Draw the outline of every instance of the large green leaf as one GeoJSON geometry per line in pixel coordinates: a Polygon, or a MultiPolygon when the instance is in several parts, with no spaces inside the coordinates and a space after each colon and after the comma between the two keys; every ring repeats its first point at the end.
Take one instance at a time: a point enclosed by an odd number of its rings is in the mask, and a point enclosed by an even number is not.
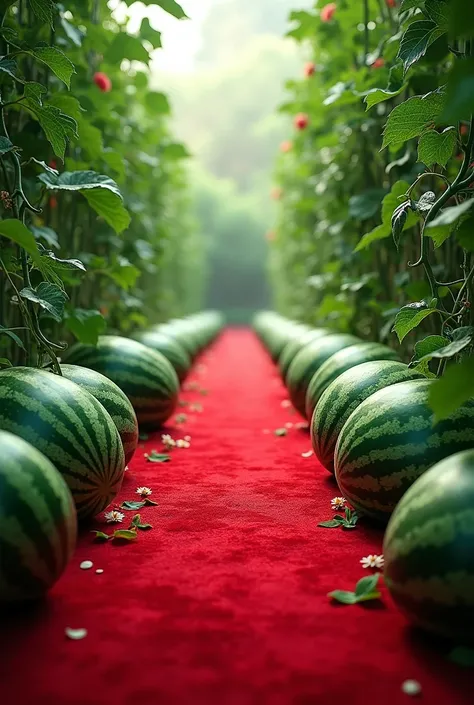
{"type": "Polygon", "coordinates": [[[31,226],[31,230],[34,236],[38,240],[43,240],[49,247],[53,247],[58,250],[60,246],[57,233],[51,228],[47,226],[31,226]]]}
{"type": "Polygon", "coordinates": [[[405,72],[424,55],[431,44],[444,34],[444,30],[439,27],[436,23],[430,20],[415,21],[408,27],[401,40],[398,56],[403,62],[405,72]]]}
{"type": "Polygon", "coordinates": [[[51,0],[28,0],[29,4],[35,15],[41,22],[48,24],[53,27],[53,14],[55,11],[55,3],[51,0]]]}
{"type": "Polygon", "coordinates": [[[180,143],[170,143],[162,147],[162,153],[165,158],[173,160],[177,160],[187,158],[191,156],[190,154],[184,145],[180,143]]]}
{"type": "Polygon", "coordinates": [[[25,350],[24,344],[17,334],[13,331],[0,324],[0,336],[4,335],[8,337],[16,343],[21,349],[25,350]]]}
{"type": "Polygon", "coordinates": [[[143,45],[140,39],[125,32],[121,32],[116,34],[106,52],[105,59],[108,63],[115,64],[119,64],[125,59],[132,61],[137,61],[148,64],[150,59],[150,55],[143,45]]]}
{"type": "Polygon", "coordinates": [[[148,41],[152,45],[154,49],[161,48],[162,45],[161,40],[161,33],[153,28],[150,23],[149,19],[146,17],[142,19],[140,27],[139,34],[142,39],[148,41]]]}
{"type": "Polygon", "coordinates": [[[434,412],[436,421],[446,418],[456,411],[460,406],[474,396],[474,357],[468,357],[459,364],[449,367],[441,378],[434,382],[430,389],[429,400],[430,407],[434,412]]]}
{"type": "Polygon", "coordinates": [[[35,99],[28,98],[22,102],[22,105],[28,108],[40,124],[56,155],[62,159],[64,156],[68,140],[74,137],[78,138],[77,131],[77,122],[70,116],[65,114],[58,108],[52,105],[40,105],[35,99]]]}
{"type": "Polygon", "coordinates": [[[66,272],[85,272],[86,269],[83,263],[77,259],[62,259],[57,257],[52,251],[45,250],[41,252],[39,260],[35,262],[35,266],[40,270],[46,280],[51,282],[64,289],[64,287],[62,279],[66,272]]]}
{"type": "Polygon", "coordinates": [[[423,301],[420,302],[412,303],[401,308],[396,317],[392,330],[397,334],[400,344],[408,333],[414,329],[428,316],[436,312],[435,308],[429,308],[427,304],[423,301]]]}
{"type": "Polygon", "coordinates": [[[121,194],[118,186],[114,180],[107,176],[103,175],[91,170],[85,170],[83,171],[64,172],[56,175],[48,173],[42,174],[37,178],[49,189],[59,191],[82,191],[92,189],[107,189],[121,198],[121,194]]]}
{"type": "Polygon", "coordinates": [[[167,97],[164,93],[151,91],[146,94],[145,101],[148,109],[154,114],[170,114],[170,105],[167,97]]]}
{"type": "Polygon", "coordinates": [[[16,80],[20,80],[16,74],[17,69],[17,65],[16,61],[5,56],[0,57],[0,72],[7,74],[12,78],[16,80]]]}
{"type": "Polygon", "coordinates": [[[396,97],[400,94],[407,88],[407,84],[404,84],[396,90],[388,90],[377,88],[372,89],[366,93],[364,100],[367,106],[367,110],[380,103],[390,99],[396,97]]]}
{"type": "Polygon", "coordinates": [[[14,242],[24,249],[31,257],[35,262],[39,260],[40,255],[34,235],[19,219],[6,219],[4,220],[0,220],[0,235],[1,235],[14,242]]]}
{"type": "Polygon", "coordinates": [[[390,114],[384,130],[383,144],[382,149],[392,144],[400,145],[408,140],[418,136],[430,126],[436,123],[443,110],[445,103],[445,96],[443,90],[437,90],[424,96],[416,96],[395,107],[390,114]]]}
{"type": "Polygon", "coordinates": [[[104,189],[95,189],[85,190],[81,192],[95,212],[100,216],[118,233],[124,231],[130,223],[131,217],[128,211],[123,205],[121,197],[116,195],[114,192],[104,189]]]}
{"type": "Polygon", "coordinates": [[[149,0],[144,4],[151,4],[160,6],[165,11],[173,16],[178,19],[187,19],[187,16],[184,11],[182,7],[174,0],[149,0]]]}
{"type": "Polygon", "coordinates": [[[67,313],[66,318],[66,326],[73,334],[79,342],[89,345],[96,345],[99,337],[106,329],[106,321],[98,310],[89,310],[77,308],[72,311],[67,313]]]}
{"type": "Polygon", "coordinates": [[[449,127],[440,133],[433,129],[428,130],[421,135],[418,146],[418,160],[424,163],[427,167],[437,164],[445,167],[452,155],[457,142],[457,130],[453,127],[449,127]]]}
{"type": "Polygon", "coordinates": [[[2,156],[14,150],[14,146],[11,141],[7,138],[3,136],[0,136],[0,156],[2,156]]]}
{"type": "Polygon", "coordinates": [[[21,297],[30,301],[36,304],[56,321],[61,322],[64,312],[64,306],[68,297],[64,290],[59,286],[53,283],[47,282],[41,282],[36,288],[26,287],[19,292],[21,297]]]}
{"type": "Polygon", "coordinates": [[[432,221],[427,224],[426,228],[435,228],[439,226],[444,226],[453,224],[463,215],[468,212],[474,203],[474,199],[469,199],[458,205],[446,208],[440,212],[440,214],[432,221]]]}
{"type": "MultiPolygon", "coordinates": [[[[406,199],[406,194],[409,188],[408,182],[401,180],[394,184],[389,194],[385,196],[382,202],[382,224],[363,236],[355,249],[356,252],[364,249],[374,242],[383,239],[390,237],[392,233],[392,217],[394,212],[406,199]]],[[[404,231],[414,226],[418,219],[418,216],[410,210],[403,226],[404,231]]]]}
{"type": "Polygon", "coordinates": [[[71,76],[76,72],[73,64],[65,54],[55,47],[45,46],[38,46],[33,49],[26,50],[26,52],[49,67],[54,74],[69,88],[70,84],[71,76]]]}

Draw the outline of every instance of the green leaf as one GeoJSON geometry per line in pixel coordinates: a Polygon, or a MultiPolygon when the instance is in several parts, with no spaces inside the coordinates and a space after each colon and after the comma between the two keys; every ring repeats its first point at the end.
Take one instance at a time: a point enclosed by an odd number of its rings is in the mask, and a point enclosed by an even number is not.
{"type": "Polygon", "coordinates": [[[448,657],[450,661],[454,662],[458,665],[465,667],[474,667],[474,649],[462,646],[458,646],[451,650],[448,657]]]}
{"type": "Polygon", "coordinates": [[[435,193],[431,191],[426,191],[415,204],[416,210],[423,213],[430,211],[432,207],[436,200],[435,193]]]}
{"type": "Polygon", "coordinates": [[[105,273],[120,287],[127,290],[135,284],[140,274],[140,270],[129,262],[130,261],[123,257],[118,257],[116,262],[111,269],[108,269],[105,273]]]}
{"type": "Polygon", "coordinates": [[[410,201],[402,204],[394,211],[391,222],[392,234],[394,242],[398,250],[401,235],[407,221],[409,210],[410,212],[410,201]]]}
{"type": "Polygon", "coordinates": [[[81,47],[84,34],[80,29],[72,24],[67,20],[63,17],[61,17],[60,20],[61,25],[66,35],[72,42],[76,47],[81,47]]]}
{"type": "Polygon", "coordinates": [[[107,148],[102,151],[101,157],[104,161],[112,170],[116,172],[119,180],[124,179],[125,175],[125,166],[124,157],[118,152],[108,148],[107,148]]]}
{"type": "Polygon", "coordinates": [[[150,55],[143,45],[140,39],[125,32],[120,32],[115,35],[105,54],[105,62],[113,64],[120,64],[125,59],[132,61],[138,61],[142,63],[148,64],[150,59],[150,55]]]}
{"type": "Polygon", "coordinates": [[[64,259],[58,258],[51,250],[43,250],[40,254],[40,259],[35,262],[36,268],[40,270],[46,280],[51,282],[64,289],[62,281],[65,272],[70,271],[76,271],[85,272],[86,268],[80,260],[74,259],[64,259]]]}
{"type": "Polygon", "coordinates": [[[463,215],[468,212],[474,203],[474,199],[469,199],[458,205],[443,209],[435,219],[427,224],[426,228],[434,228],[434,227],[450,225],[454,223],[463,215]]]}
{"type": "Polygon", "coordinates": [[[63,159],[68,140],[72,138],[77,138],[77,124],[74,118],[65,114],[59,109],[52,105],[40,105],[37,101],[32,98],[27,98],[21,104],[29,109],[41,126],[56,155],[63,159]]]}
{"type": "MultiPolygon", "coordinates": [[[[406,194],[410,186],[406,181],[400,180],[395,183],[390,192],[384,198],[382,202],[382,224],[363,236],[355,249],[355,252],[361,251],[377,240],[388,238],[392,233],[392,224],[391,222],[394,211],[402,204],[401,198],[406,201],[406,194]]],[[[411,228],[418,220],[417,215],[411,211],[409,211],[403,230],[411,228]]]]}
{"type": "Polygon", "coordinates": [[[373,593],[373,592],[377,586],[380,576],[378,573],[374,573],[363,578],[358,581],[355,588],[355,595],[359,598],[365,595],[373,593]]]}
{"type": "Polygon", "coordinates": [[[450,5],[451,0],[425,0],[424,13],[429,19],[437,24],[439,28],[447,32],[448,28],[451,10],[450,5]]]}
{"type": "Polygon", "coordinates": [[[148,498],[144,499],[146,507],[147,506],[159,506],[158,503],[148,498]]]}
{"type": "Polygon", "coordinates": [[[48,282],[41,282],[36,288],[26,287],[19,292],[21,297],[30,301],[38,305],[57,322],[61,322],[64,312],[65,303],[68,297],[64,290],[55,284],[48,282]]]}
{"type": "Polygon", "coordinates": [[[358,601],[354,592],[347,591],[341,590],[335,590],[329,593],[328,594],[328,598],[329,597],[340,603],[345,604],[356,604],[358,601]]]}
{"type": "Polygon", "coordinates": [[[0,57],[0,72],[7,73],[12,79],[19,80],[17,76],[16,77],[17,64],[15,60],[2,56],[4,57],[0,57]]]}
{"type": "Polygon", "coordinates": [[[431,359],[432,353],[448,344],[449,340],[443,336],[435,335],[430,335],[417,342],[414,347],[414,354],[412,359],[410,362],[410,366],[416,365],[422,360],[431,359]]]}
{"type": "Polygon", "coordinates": [[[140,27],[139,34],[142,39],[148,41],[152,45],[154,49],[161,48],[162,46],[161,37],[161,33],[153,28],[150,23],[149,19],[146,17],[142,19],[140,27]]]}
{"type": "Polygon", "coordinates": [[[93,210],[100,216],[114,229],[116,233],[120,233],[128,228],[132,217],[123,205],[121,198],[114,194],[113,192],[101,189],[90,190],[81,192],[86,199],[93,210]]]}
{"type": "Polygon", "coordinates": [[[124,501],[120,506],[120,508],[128,510],[137,510],[142,508],[146,504],[145,501],[124,501]]]}
{"type": "Polygon", "coordinates": [[[40,255],[36,241],[32,232],[18,219],[7,219],[5,220],[0,220],[0,235],[1,235],[14,242],[24,249],[36,263],[39,259],[40,255]]]}
{"type": "Polygon", "coordinates": [[[407,88],[407,84],[403,84],[401,87],[396,90],[392,91],[375,88],[368,91],[364,99],[367,106],[366,109],[367,110],[380,103],[395,97],[399,95],[407,88]]]}
{"type": "Polygon", "coordinates": [[[474,222],[472,216],[470,216],[460,224],[456,231],[456,238],[460,245],[467,251],[471,253],[474,252],[474,222]]]}
{"type": "Polygon", "coordinates": [[[175,0],[153,0],[152,4],[157,5],[177,19],[188,19],[188,18],[183,9],[175,0]]]}
{"type": "Polygon", "coordinates": [[[159,453],[157,451],[153,450],[152,451],[148,456],[147,459],[148,462],[158,463],[167,462],[171,460],[171,456],[169,454],[159,453]]]}
{"type": "Polygon", "coordinates": [[[12,364],[10,360],[6,358],[0,358],[0,367],[12,367],[12,364]]]}
{"type": "Polygon", "coordinates": [[[320,522],[317,526],[325,528],[336,528],[340,527],[344,520],[343,517],[338,516],[331,520],[320,522]]]}
{"type": "Polygon", "coordinates": [[[132,541],[137,538],[137,531],[128,529],[120,529],[114,531],[112,538],[116,540],[121,540],[132,541]]]}
{"type": "Polygon", "coordinates": [[[22,340],[18,337],[14,331],[12,331],[0,324],[0,336],[5,335],[15,342],[22,350],[25,350],[24,344],[23,344],[22,340]]]}
{"type": "Polygon", "coordinates": [[[73,64],[65,54],[55,47],[45,46],[38,46],[33,49],[26,50],[27,53],[48,66],[55,75],[70,89],[70,84],[71,76],[76,72],[73,64]]]}
{"type": "Polygon", "coordinates": [[[167,97],[164,93],[151,91],[146,94],[145,98],[145,102],[147,107],[151,113],[158,115],[159,114],[170,114],[170,105],[167,97]]]}
{"type": "Polygon", "coordinates": [[[418,146],[418,161],[422,162],[429,167],[435,164],[439,164],[445,167],[452,155],[457,142],[457,130],[453,127],[449,127],[440,133],[432,129],[428,130],[421,135],[418,146]]]}
{"type": "Polygon", "coordinates": [[[443,376],[434,382],[430,388],[429,399],[429,404],[435,415],[435,420],[438,421],[447,418],[474,395],[474,357],[470,357],[465,359],[459,364],[448,367],[443,376]]]}
{"type": "MultiPolygon", "coordinates": [[[[64,113],[75,119],[77,122],[83,118],[84,112],[78,99],[71,95],[63,92],[57,92],[48,99],[48,104],[58,108],[64,113]]],[[[27,87],[25,86],[25,92],[27,87]]]]}
{"type": "Polygon", "coordinates": [[[412,303],[402,307],[396,316],[392,331],[396,333],[401,343],[408,333],[418,326],[425,318],[435,312],[435,308],[429,308],[424,300],[420,302],[412,303]]]}
{"type": "Polygon", "coordinates": [[[349,213],[350,217],[360,220],[366,220],[371,218],[379,212],[383,199],[386,194],[385,189],[370,189],[362,193],[351,197],[349,201],[349,213]]]}
{"type": "Polygon", "coordinates": [[[78,126],[79,144],[81,148],[90,159],[94,161],[101,157],[103,152],[103,145],[102,132],[88,121],[81,115],[77,122],[78,122],[78,126]]]}
{"type": "Polygon", "coordinates": [[[94,534],[95,534],[95,540],[99,541],[104,542],[112,538],[112,536],[108,534],[101,531],[95,530],[94,530],[90,532],[94,534]]]}
{"type": "Polygon", "coordinates": [[[49,25],[53,28],[53,14],[55,10],[55,3],[51,0],[29,0],[29,4],[35,15],[41,22],[49,25]]]}
{"type": "Polygon", "coordinates": [[[128,528],[136,527],[136,529],[143,530],[148,530],[153,528],[154,527],[150,524],[141,522],[141,518],[139,514],[136,514],[133,518],[131,524],[132,525],[128,528]]]}
{"type": "Polygon", "coordinates": [[[425,54],[430,45],[446,32],[442,29],[434,22],[429,20],[417,21],[412,23],[405,32],[401,40],[397,58],[400,58],[403,62],[405,72],[425,54]]]}
{"type": "Polygon", "coordinates": [[[466,335],[438,349],[430,354],[428,358],[447,359],[457,356],[464,349],[472,344],[472,335],[466,335]]]}
{"type": "Polygon", "coordinates": [[[105,332],[106,326],[106,322],[102,315],[99,311],[76,308],[71,312],[67,314],[66,321],[66,326],[73,334],[78,341],[84,344],[91,345],[97,345],[98,339],[101,334],[105,332]]]}
{"type": "Polygon", "coordinates": [[[439,120],[446,124],[454,124],[461,120],[469,120],[471,115],[474,111],[474,58],[459,59],[454,62],[447,79],[446,100],[445,105],[439,120]]]}
{"type": "Polygon", "coordinates": [[[428,128],[436,123],[442,112],[445,104],[445,98],[443,90],[439,89],[424,96],[416,96],[395,107],[390,114],[384,129],[384,133],[382,149],[392,144],[400,145],[408,140],[418,136],[428,128]]]}
{"type": "Polygon", "coordinates": [[[390,226],[385,224],[381,224],[368,233],[364,234],[363,236],[357,245],[354,251],[358,252],[366,248],[371,244],[376,241],[387,238],[391,235],[391,231],[390,226]]]}
{"type": "Polygon", "coordinates": [[[3,136],[0,136],[0,155],[4,155],[14,150],[14,146],[12,142],[7,138],[3,136]]]}
{"type": "Polygon", "coordinates": [[[279,428],[274,431],[274,435],[280,437],[286,436],[288,434],[288,430],[285,428],[279,428]]]}
{"type": "Polygon", "coordinates": [[[188,158],[191,156],[184,145],[180,143],[170,143],[162,147],[162,153],[165,158],[172,160],[178,160],[188,158]]]}
{"type": "Polygon", "coordinates": [[[404,12],[410,9],[417,8],[421,7],[424,3],[425,0],[402,0],[400,7],[400,12],[404,12]]]}
{"type": "Polygon", "coordinates": [[[59,249],[60,245],[57,234],[52,228],[45,226],[31,226],[31,230],[34,236],[38,240],[44,240],[49,247],[53,247],[59,249]]]}

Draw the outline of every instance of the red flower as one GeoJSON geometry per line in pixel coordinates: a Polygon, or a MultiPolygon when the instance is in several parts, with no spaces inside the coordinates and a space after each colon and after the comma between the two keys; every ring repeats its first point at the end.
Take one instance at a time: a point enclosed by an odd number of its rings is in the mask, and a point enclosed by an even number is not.
{"type": "Polygon", "coordinates": [[[303,113],[300,113],[296,115],[294,119],[294,123],[295,127],[299,130],[303,130],[308,126],[309,122],[309,118],[307,114],[303,113]]]}
{"type": "Polygon", "coordinates": [[[93,77],[94,82],[101,92],[109,92],[112,88],[112,83],[109,77],[105,73],[101,72],[96,72],[93,77]]]}
{"type": "Polygon", "coordinates": [[[376,59],[371,66],[371,68],[378,69],[376,68],[381,68],[385,66],[385,62],[383,58],[380,57],[376,59]]]}
{"type": "Polygon", "coordinates": [[[395,8],[396,6],[396,0],[386,0],[386,5],[390,8],[395,8]]]}
{"type": "Polygon", "coordinates": [[[469,134],[469,128],[467,125],[463,124],[460,128],[460,134],[463,136],[465,136],[469,134]]]}
{"type": "Polygon", "coordinates": [[[51,196],[49,199],[49,207],[52,209],[56,209],[58,204],[55,196],[51,196]]]}
{"type": "Polygon", "coordinates": [[[291,141],[287,140],[285,141],[283,141],[280,145],[280,151],[284,152],[285,153],[289,152],[293,148],[293,144],[291,141]]]}
{"type": "Polygon", "coordinates": [[[48,163],[49,167],[56,170],[57,168],[57,164],[55,159],[53,159],[48,163]]]}
{"type": "Polygon", "coordinates": [[[304,67],[304,74],[306,77],[310,77],[315,74],[316,69],[316,65],[312,62],[307,62],[304,67]]]}
{"type": "Polygon", "coordinates": [[[336,11],[337,7],[336,3],[329,3],[323,7],[321,11],[320,16],[321,21],[326,23],[331,21],[336,11]]]}

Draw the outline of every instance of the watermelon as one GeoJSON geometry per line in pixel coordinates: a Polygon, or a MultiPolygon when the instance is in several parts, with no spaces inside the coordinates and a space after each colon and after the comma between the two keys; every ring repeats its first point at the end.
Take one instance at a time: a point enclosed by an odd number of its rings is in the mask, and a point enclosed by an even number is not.
{"type": "Polygon", "coordinates": [[[117,384],[131,401],[138,419],[139,426],[145,429],[159,428],[172,414],[176,408],[179,389],[179,382],[175,371],[171,364],[163,355],[136,341],[118,336],[101,336],[96,347],[84,345],[79,343],[73,346],[64,357],[65,362],[90,368],[103,374],[117,384]]]}
{"type": "Polygon", "coordinates": [[[191,367],[191,359],[189,355],[179,342],[170,336],[158,331],[147,330],[137,333],[134,337],[135,340],[160,353],[166,357],[172,365],[175,370],[179,380],[181,382],[185,379],[191,367]]]}
{"type": "Polygon", "coordinates": [[[0,370],[0,429],[12,432],[30,443],[47,457],[56,467],[63,476],[71,491],[76,506],[78,518],[82,519],[94,516],[106,508],[115,497],[120,489],[125,467],[123,446],[116,427],[107,411],[91,394],[70,381],[47,371],[24,367],[0,370]]]}
{"type": "Polygon", "coordinates": [[[297,353],[290,365],[286,379],[287,386],[290,398],[294,407],[299,411],[302,416],[305,416],[305,401],[307,389],[312,377],[325,361],[335,353],[344,348],[355,344],[362,341],[353,336],[345,334],[332,334],[315,340],[304,347],[297,353]]]}
{"type": "Polygon", "coordinates": [[[332,333],[328,329],[318,328],[312,328],[299,334],[287,343],[283,349],[279,358],[278,365],[282,379],[285,380],[291,363],[294,358],[299,351],[308,344],[326,335],[330,335],[332,333]]]}
{"type": "Polygon", "coordinates": [[[132,405],[122,390],[112,381],[100,373],[90,369],[74,365],[62,364],[61,369],[63,377],[73,382],[90,393],[102,404],[113,420],[119,433],[123,446],[125,458],[125,464],[129,463],[135,452],[138,442],[138,422],[132,405]]]}
{"type": "Polygon", "coordinates": [[[49,460],[35,448],[21,438],[5,431],[0,431],[0,455],[2,459],[0,466],[0,601],[26,600],[42,596],[62,575],[73,553],[76,541],[77,521],[75,506],[67,484],[49,460]]]}
{"type": "Polygon", "coordinates": [[[341,492],[357,510],[386,522],[405,492],[422,473],[438,461],[459,451],[474,448],[474,398],[469,400],[445,420],[433,424],[433,415],[428,403],[429,392],[433,379],[407,381],[384,388],[367,398],[353,412],[342,428],[335,451],[335,475],[341,492]]]}
{"type": "Polygon", "coordinates": [[[407,491],[396,508],[388,524],[384,539],[384,580],[397,606],[415,623],[430,631],[460,641],[474,641],[474,450],[468,450],[446,458],[424,473],[407,491]]]}
{"type": "Polygon", "coordinates": [[[311,436],[313,449],[316,457],[328,471],[334,473],[334,454],[336,445],[341,429],[353,411],[370,395],[383,388],[394,384],[412,379],[425,379],[424,376],[408,368],[404,363],[388,360],[381,360],[360,364],[344,372],[331,383],[321,396],[311,420],[311,436]]]}
{"type": "Polygon", "coordinates": [[[325,390],[339,375],[357,365],[374,360],[399,360],[399,355],[393,350],[387,346],[377,343],[361,342],[346,348],[343,348],[326,360],[316,373],[312,376],[306,395],[305,402],[306,418],[311,419],[314,410],[322,394],[325,390]]]}

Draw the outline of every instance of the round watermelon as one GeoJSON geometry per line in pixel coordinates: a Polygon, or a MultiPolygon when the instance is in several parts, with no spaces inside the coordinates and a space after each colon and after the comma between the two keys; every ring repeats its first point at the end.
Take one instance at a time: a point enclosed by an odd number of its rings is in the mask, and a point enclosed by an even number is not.
{"type": "Polygon", "coordinates": [[[138,422],[132,405],[128,398],[117,385],[104,375],[91,369],[75,365],[62,364],[61,369],[63,377],[73,382],[90,393],[102,404],[113,420],[120,435],[124,451],[126,465],[130,462],[135,452],[138,442],[138,422]]]}
{"type": "Polygon", "coordinates": [[[107,411],[92,395],[71,381],[47,371],[24,367],[0,370],[0,429],[14,433],[30,443],[47,457],[63,476],[71,491],[80,519],[94,516],[105,509],[114,499],[121,487],[125,464],[122,443],[116,427],[107,411]]]}
{"type": "Polygon", "coordinates": [[[117,384],[127,396],[133,405],[140,427],[147,429],[158,428],[167,421],[176,408],[179,389],[179,381],[175,371],[171,364],[163,355],[136,341],[118,336],[101,336],[96,347],[79,344],[74,345],[64,356],[65,362],[90,368],[103,374],[117,384]]]}
{"type": "Polygon", "coordinates": [[[149,330],[137,333],[134,337],[134,339],[148,347],[160,353],[166,357],[175,370],[179,380],[181,382],[185,379],[191,367],[191,359],[189,355],[179,342],[170,336],[158,331],[149,330]]]}
{"type": "Polygon", "coordinates": [[[340,350],[360,342],[357,338],[351,335],[343,334],[333,334],[319,338],[308,344],[299,351],[293,359],[288,370],[286,381],[289,394],[293,406],[299,411],[302,416],[305,416],[305,401],[307,389],[312,378],[315,373],[327,359],[340,350]]]}
{"type": "Polygon", "coordinates": [[[425,379],[424,376],[408,368],[404,363],[388,360],[381,360],[360,364],[344,372],[333,381],[322,394],[311,420],[311,436],[313,449],[316,457],[328,471],[334,473],[334,455],[337,441],[341,430],[345,423],[352,413],[366,398],[385,387],[412,379],[425,379]]]}
{"type": "Polygon", "coordinates": [[[341,492],[357,510],[386,522],[406,491],[420,475],[433,465],[448,456],[460,451],[474,448],[474,399],[470,399],[446,419],[435,423],[428,399],[433,380],[426,379],[402,382],[385,388],[370,396],[355,409],[342,429],[337,443],[335,455],[335,475],[341,492]]]}
{"type": "Polygon", "coordinates": [[[396,508],[387,527],[384,540],[384,580],[396,604],[410,620],[430,631],[460,641],[474,642],[474,450],[468,450],[446,458],[424,473],[407,491],[396,508]]]}
{"type": "Polygon", "coordinates": [[[71,494],[65,481],[48,459],[34,447],[19,437],[5,431],[0,432],[0,601],[26,600],[42,596],[62,575],[73,553],[76,541],[77,523],[76,511],[71,494]]]}
{"type": "Polygon", "coordinates": [[[283,349],[278,362],[280,373],[283,380],[285,380],[291,363],[294,358],[299,351],[308,344],[327,335],[332,334],[328,329],[318,328],[313,328],[311,329],[307,329],[288,342],[283,349]]]}
{"type": "Polygon", "coordinates": [[[305,402],[306,417],[311,420],[314,409],[317,405],[322,394],[325,390],[339,375],[355,366],[367,362],[377,360],[399,360],[399,355],[393,350],[387,346],[377,343],[361,342],[340,350],[325,361],[311,379],[306,395],[305,402]]]}

